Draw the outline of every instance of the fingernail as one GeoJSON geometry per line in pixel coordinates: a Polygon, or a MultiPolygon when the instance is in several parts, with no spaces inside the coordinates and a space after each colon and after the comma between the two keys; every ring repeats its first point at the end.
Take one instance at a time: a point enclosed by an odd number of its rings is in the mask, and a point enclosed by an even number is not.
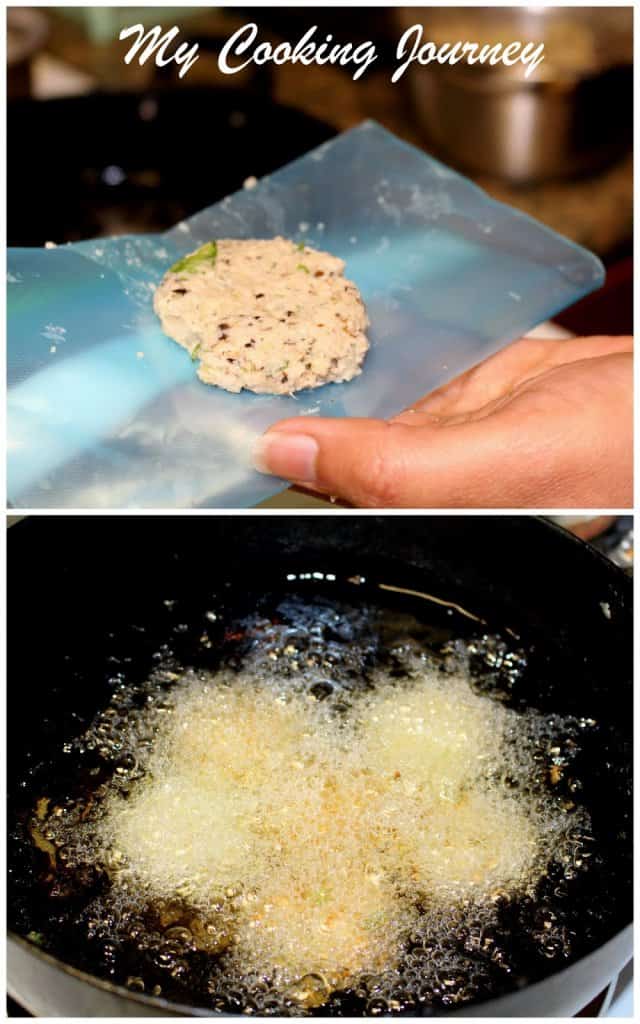
{"type": "Polygon", "coordinates": [[[255,468],[260,472],[282,477],[291,480],[313,482],[316,476],[316,462],[319,450],[318,442],[313,438],[307,435],[275,430],[261,436],[254,447],[253,458],[255,468]]]}

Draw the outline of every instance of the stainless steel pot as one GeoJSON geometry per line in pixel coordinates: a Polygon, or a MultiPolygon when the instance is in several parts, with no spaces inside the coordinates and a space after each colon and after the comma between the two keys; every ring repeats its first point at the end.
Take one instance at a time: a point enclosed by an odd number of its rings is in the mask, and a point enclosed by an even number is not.
{"type": "Polygon", "coordinates": [[[520,184],[590,172],[606,165],[630,147],[632,138],[632,8],[455,8],[399,8],[397,14],[400,32],[415,24],[423,25],[423,41],[446,42],[510,43],[517,40],[545,44],[545,60],[527,79],[521,64],[515,67],[473,65],[412,65],[405,75],[427,143],[444,159],[472,173],[492,175],[520,184]]]}

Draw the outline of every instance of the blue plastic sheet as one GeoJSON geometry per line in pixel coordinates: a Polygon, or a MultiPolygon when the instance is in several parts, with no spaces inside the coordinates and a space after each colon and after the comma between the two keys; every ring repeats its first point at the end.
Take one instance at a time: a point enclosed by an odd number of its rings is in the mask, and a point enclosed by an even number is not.
{"type": "Polygon", "coordinates": [[[492,201],[476,185],[371,122],[365,122],[247,189],[226,198],[163,234],[92,240],[51,249],[12,249],[8,255],[8,498],[13,507],[100,508],[240,507],[253,505],[288,486],[251,469],[250,451],[255,438],[279,418],[304,414],[331,416],[390,416],[600,285],[604,275],[599,259],[517,211],[492,201]],[[289,396],[233,395],[197,381],[189,354],[163,335],[152,308],[152,292],[167,268],[180,256],[212,238],[267,238],[278,234],[325,249],[347,260],[346,275],[357,283],[369,311],[371,347],[360,378],[289,396]]]}

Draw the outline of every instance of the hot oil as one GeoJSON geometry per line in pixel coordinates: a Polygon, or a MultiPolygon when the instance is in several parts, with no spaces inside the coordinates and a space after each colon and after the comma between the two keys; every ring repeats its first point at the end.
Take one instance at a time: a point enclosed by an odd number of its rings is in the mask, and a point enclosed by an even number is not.
{"type": "Polygon", "coordinates": [[[307,572],[290,580],[288,590],[255,601],[255,611],[237,616],[231,600],[198,611],[196,649],[180,650],[195,624],[168,598],[173,640],[156,652],[154,672],[142,685],[117,681],[110,701],[89,729],[47,766],[23,836],[31,848],[40,896],[31,908],[31,936],[56,954],[138,991],[220,1010],[265,1014],[393,1012],[460,1004],[503,991],[570,958],[579,944],[567,909],[575,881],[587,875],[597,856],[575,769],[584,738],[596,723],[517,712],[508,706],[528,661],[516,642],[492,635],[457,611],[378,591],[356,576],[345,583],[307,572]],[[76,780],[69,794],[43,782],[61,777],[76,780]]]}

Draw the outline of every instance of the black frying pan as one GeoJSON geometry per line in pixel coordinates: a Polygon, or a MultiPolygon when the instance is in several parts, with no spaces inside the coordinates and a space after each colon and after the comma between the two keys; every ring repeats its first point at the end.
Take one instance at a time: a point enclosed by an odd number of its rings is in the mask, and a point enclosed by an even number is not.
{"type": "MultiPolygon", "coordinates": [[[[512,971],[501,974],[488,1000],[460,1008],[465,1015],[571,1015],[596,995],[631,956],[632,874],[631,772],[632,716],[632,617],[630,580],[593,549],[559,529],[531,517],[334,516],[330,517],[201,516],[195,517],[45,517],[26,520],[9,531],[9,928],[9,989],[25,1005],[39,1015],[159,1015],[212,1012],[204,991],[167,985],[157,1000],[122,987],[129,963],[99,957],[86,935],[86,907],[99,880],[89,878],[54,898],[42,882],[42,857],[24,838],[24,813],[43,788],[54,793],[79,784],[81,771],[62,767],[61,745],[79,734],[106,702],[118,681],[134,687],[146,678],[162,645],[182,663],[212,668],[222,659],[242,659],[237,623],[258,605],[266,616],[292,599],[312,608],[327,601],[368,611],[345,631],[327,638],[335,657],[335,671],[357,684],[381,655],[380,630],[406,629],[434,653],[455,638],[498,634],[513,658],[494,661],[492,681],[511,705],[597,720],[583,751],[580,775],[597,838],[597,867],[572,881],[562,908],[570,948],[550,957],[535,946],[536,900],[510,910],[512,971]],[[431,594],[471,612],[473,619],[448,606],[378,588],[381,583],[431,594]],[[204,613],[213,603],[222,615],[210,628],[211,648],[199,645],[204,613]],[[301,573],[331,573],[337,580],[286,580],[301,573]]],[[[329,1006],[335,1012],[366,1013],[352,993],[343,994],[329,1006]]],[[[436,999],[432,1005],[407,1005],[406,1013],[443,1013],[448,1008],[436,999]]],[[[542,881],[538,900],[552,899],[553,879],[542,881]]],[[[480,642],[479,669],[486,678],[489,665],[480,642]]]]}
{"type": "Polygon", "coordinates": [[[264,176],[331,138],[334,130],[311,116],[272,101],[267,88],[253,89],[183,87],[146,93],[95,94],[47,101],[17,100],[8,104],[8,189],[11,200],[7,226],[9,245],[41,245],[49,239],[59,243],[112,234],[162,231],[240,188],[249,175],[264,176]]]}

